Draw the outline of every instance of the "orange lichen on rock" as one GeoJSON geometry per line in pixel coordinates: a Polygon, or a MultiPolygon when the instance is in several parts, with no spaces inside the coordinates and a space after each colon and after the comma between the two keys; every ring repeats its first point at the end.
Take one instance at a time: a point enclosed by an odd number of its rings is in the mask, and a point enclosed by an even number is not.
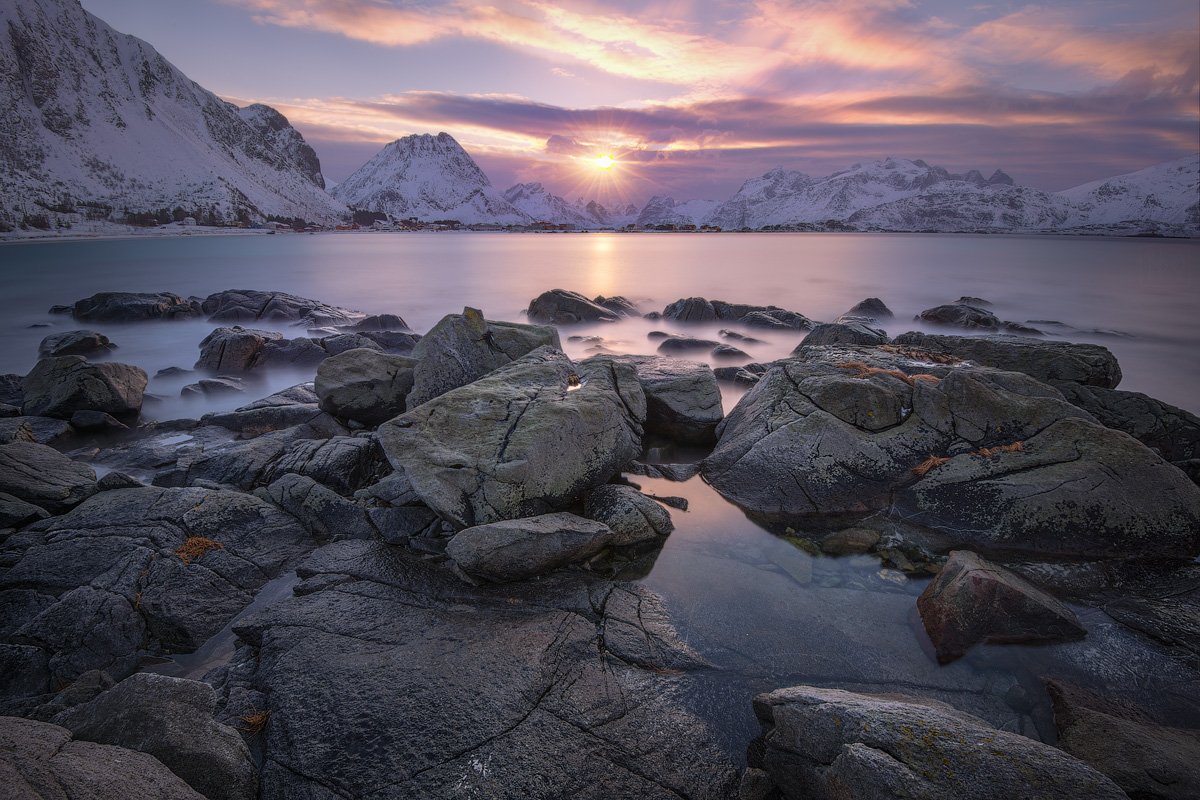
{"type": "Polygon", "coordinates": [[[1003,453],[1010,453],[1019,452],[1024,449],[1022,441],[1016,441],[1012,443],[988,448],[981,448],[972,454],[984,457],[991,457],[1003,453]]]}
{"type": "Polygon", "coordinates": [[[251,734],[256,734],[262,731],[269,720],[271,711],[267,710],[265,711],[256,711],[241,716],[240,720],[247,725],[242,729],[251,734]]]}
{"type": "Polygon", "coordinates": [[[922,462],[910,471],[917,476],[924,476],[931,470],[950,460],[948,456],[937,456],[931,454],[922,462]]]}
{"type": "Polygon", "coordinates": [[[879,349],[914,360],[940,364],[953,364],[962,363],[962,359],[950,355],[922,350],[901,345],[889,344],[879,345],[879,349]]]}
{"type": "Polygon", "coordinates": [[[847,369],[854,369],[858,373],[851,377],[858,378],[869,378],[875,375],[887,375],[901,380],[910,386],[913,385],[913,377],[899,370],[882,368],[870,366],[860,361],[851,361],[836,365],[838,368],[847,369]]]}
{"type": "Polygon", "coordinates": [[[223,549],[224,545],[212,539],[202,536],[188,536],[175,553],[185,564],[190,564],[212,550],[223,549]]]}

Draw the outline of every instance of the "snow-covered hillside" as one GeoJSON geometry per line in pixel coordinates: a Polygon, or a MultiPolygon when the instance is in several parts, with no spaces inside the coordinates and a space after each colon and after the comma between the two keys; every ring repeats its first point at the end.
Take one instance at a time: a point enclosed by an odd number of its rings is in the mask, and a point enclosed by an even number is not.
{"type": "Polygon", "coordinates": [[[718,205],[717,201],[701,200],[691,200],[683,202],[677,202],[670,196],[655,196],[648,201],[637,216],[636,224],[645,227],[660,225],[700,225],[710,217],[718,205]]]}
{"type": "Polygon", "coordinates": [[[190,80],[144,41],[115,31],[72,0],[5,0],[0,5],[0,110],[0,220],[10,225],[32,215],[43,217],[81,207],[92,217],[119,218],[123,211],[140,212],[179,207],[188,212],[209,211],[224,220],[273,214],[331,223],[346,210],[324,192],[317,156],[280,114],[262,105],[240,110],[190,80]]]}
{"type": "Polygon", "coordinates": [[[1190,156],[1105,180],[1088,183],[1057,194],[1074,206],[1066,224],[1073,226],[1111,224],[1134,220],[1148,220],[1200,227],[1200,157],[1190,156]]]}
{"type": "Polygon", "coordinates": [[[443,132],[435,136],[427,134],[412,135],[393,141],[331,191],[334,197],[354,208],[387,213],[397,219],[415,218],[424,221],[453,219],[465,224],[485,223],[524,224],[534,220],[503,198],[469,154],[448,134],[443,132]]]}
{"type": "Polygon", "coordinates": [[[538,182],[515,184],[503,193],[503,198],[535,222],[544,222],[558,225],[567,224],[583,228],[596,227],[596,221],[586,210],[570,203],[561,197],[550,193],[538,182]]]}

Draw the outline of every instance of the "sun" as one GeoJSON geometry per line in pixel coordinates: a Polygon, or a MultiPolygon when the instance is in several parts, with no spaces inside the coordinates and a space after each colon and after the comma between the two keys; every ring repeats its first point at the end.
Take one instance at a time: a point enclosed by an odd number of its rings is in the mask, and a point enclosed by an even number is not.
{"type": "Polygon", "coordinates": [[[603,154],[591,160],[595,168],[601,170],[610,170],[617,163],[615,158],[610,154],[603,154]]]}

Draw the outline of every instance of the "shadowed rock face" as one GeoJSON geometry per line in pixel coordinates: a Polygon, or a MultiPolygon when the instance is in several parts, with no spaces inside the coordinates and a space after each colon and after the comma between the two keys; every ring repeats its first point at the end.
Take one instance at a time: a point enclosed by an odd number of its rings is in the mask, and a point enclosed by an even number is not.
{"type": "Polygon", "coordinates": [[[76,320],[99,322],[127,322],[166,319],[170,320],[200,317],[202,313],[198,303],[167,292],[149,293],[105,292],[77,301],[70,312],[76,320]]]}
{"type": "Polygon", "coordinates": [[[1076,557],[1193,557],[1200,549],[1200,492],[1181,472],[1131,438],[1096,424],[1053,389],[1022,374],[917,361],[883,348],[813,348],[801,360],[778,362],[743,398],[718,429],[719,444],[704,464],[704,477],[726,497],[767,522],[781,527],[803,520],[818,522],[885,510],[933,531],[948,544],[995,552],[1022,551],[1076,557]],[[929,370],[945,377],[912,378],[910,374],[929,370]]]}
{"type": "Polygon", "coordinates": [[[96,475],[91,467],[72,460],[50,447],[27,441],[16,441],[0,446],[0,491],[26,502],[55,513],[60,513],[80,503],[96,491],[96,475]]]}
{"type": "Polygon", "coordinates": [[[312,328],[331,326],[353,326],[368,317],[365,313],[335,306],[282,292],[247,290],[227,290],[209,295],[199,306],[212,322],[292,322],[312,328]]]}
{"type": "Polygon", "coordinates": [[[1107,427],[1125,432],[1161,454],[1165,459],[1174,462],[1200,458],[1200,417],[1177,407],[1159,401],[1144,394],[1057,381],[1056,385],[1068,401],[1086,411],[1107,427]]]}
{"type": "Polygon", "coordinates": [[[645,394],[647,410],[645,428],[648,433],[656,433],[679,442],[695,444],[710,444],[715,440],[714,431],[723,418],[722,400],[715,375],[707,364],[657,356],[596,356],[583,362],[584,365],[610,363],[631,365],[636,372],[637,379],[645,394]]]}
{"type": "Polygon", "coordinates": [[[140,410],[148,380],[146,373],[138,367],[111,362],[93,364],[81,356],[73,355],[41,359],[23,380],[23,402],[22,411],[25,415],[69,418],[75,411],[87,410],[119,415],[135,413],[140,410]]]}
{"type": "Polygon", "coordinates": [[[901,695],[872,695],[799,685],[756,696],[754,709],[763,727],[761,762],[751,765],[763,768],[786,800],[842,800],[846,798],[874,798],[917,797],[932,800],[956,800],[967,797],[990,800],[1031,797],[1059,800],[1086,798],[1121,800],[1127,797],[1112,781],[1082,762],[1050,746],[1016,734],[995,729],[982,721],[937,701],[901,695]]]}
{"type": "Polygon", "coordinates": [[[404,412],[407,395],[413,388],[415,360],[404,356],[390,355],[363,348],[356,348],[331,357],[322,362],[316,374],[315,389],[323,409],[340,418],[356,420],[368,426],[375,426],[404,412]]]}
{"type": "Polygon", "coordinates": [[[520,580],[550,571],[559,566],[592,556],[613,540],[613,533],[606,525],[568,513],[553,513],[534,517],[496,522],[465,529],[456,534],[447,545],[446,552],[465,572],[495,581],[520,580]]]}
{"type": "Polygon", "coordinates": [[[561,351],[544,347],[470,384],[441,395],[380,426],[378,436],[394,469],[405,473],[424,503],[458,528],[558,511],[581,498],[586,490],[606,483],[620,468],[639,453],[646,410],[646,397],[631,366],[601,361],[575,367],[561,351]]]}
{"type": "Polygon", "coordinates": [[[1117,360],[1108,349],[1100,345],[1050,341],[1029,337],[1002,335],[981,337],[950,336],[908,332],[895,337],[894,344],[949,356],[1002,370],[1025,373],[1044,382],[1070,382],[1110,389],[1118,385],[1122,376],[1117,360]]]}
{"type": "Polygon", "coordinates": [[[737,775],[708,728],[686,710],[682,697],[701,661],[680,641],[655,595],[640,587],[559,576],[492,589],[466,586],[442,568],[376,542],[342,542],[320,549],[298,570],[305,579],[294,597],[237,625],[236,631],[251,647],[220,683],[231,698],[253,696],[271,712],[263,737],[262,798],[317,796],[333,786],[343,796],[439,797],[452,787],[487,798],[688,798],[715,800],[732,797],[737,775]]]}
{"type": "Polygon", "coordinates": [[[611,322],[619,319],[619,314],[577,293],[559,289],[555,289],[541,294],[530,303],[527,313],[531,322],[561,325],[598,321],[611,322]]]}

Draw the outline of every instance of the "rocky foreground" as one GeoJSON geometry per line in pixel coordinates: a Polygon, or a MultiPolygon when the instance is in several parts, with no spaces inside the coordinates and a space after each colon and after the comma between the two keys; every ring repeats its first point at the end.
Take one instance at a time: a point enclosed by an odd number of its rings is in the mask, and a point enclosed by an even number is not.
{"type": "Polygon", "coordinates": [[[203,298],[109,292],[51,310],[83,323],[208,319],[218,326],[199,345],[192,395],[247,392],[257,371],[311,366],[315,380],[202,419],[145,421],[153,381],[100,332],[81,330],[47,336],[30,374],[0,376],[0,762],[9,797],[182,798],[632,797],[659,798],[1186,798],[1200,794],[1200,418],[1145,396],[1117,389],[1121,369],[1105,347],[1063,342],[993,316],[977,297],[924,311],[922,321],[970,335],[886,334],[877,324],[892,313],[873,298],[824,325],[790,310],[686,298],[646,317],[728,325],[717,342],[675,333],[650,334],[656,355],[601,354],[574,362],[563,353],[557,325],[619,320],[641,312],[630,301],[552,290],[531,302],[526,323],[492,321],[470,307],[417,336],[398,315],[369,315],[282,293],[228,290],[203,298]],[[747,698],[762,725],[743,762],[696,706],[695,685],[715,668],[680,636],[662,599],[638,583],[673,528],[677,499],[645,495],[626,475],[685,480],[699,476],[758,523],[814,553],[867,555],[915,576],[934,576],[912,609],[935,660],[949,664],[985,644],[1087,641],[1095,608],[1124,630],[1123,657],[1166,666],[1176,691],[1119,698],[1075,682],[1103,683],[1102,657],[1083,655],[1074,674],[1043,679],[1055,715],[1048,743],[1000,729],[936,698],[799,684],[747,698]],[[804,336],[790,358],[753,364],[735,344],[761,336],[804,336]],[[164,664],[226,639],[234,653],[193,668],[195,680],[160,674],[164,664]],[[644,464],[646,449],[664,441],[707,451],[699,464],[644,464]],[[748,389],[725,415],[718,378],[748,389]],[[718,370],[677,357],[690,352],[741,362],[718,370]],[[294,324],[295,337],[248,326],[294,324]]]}

